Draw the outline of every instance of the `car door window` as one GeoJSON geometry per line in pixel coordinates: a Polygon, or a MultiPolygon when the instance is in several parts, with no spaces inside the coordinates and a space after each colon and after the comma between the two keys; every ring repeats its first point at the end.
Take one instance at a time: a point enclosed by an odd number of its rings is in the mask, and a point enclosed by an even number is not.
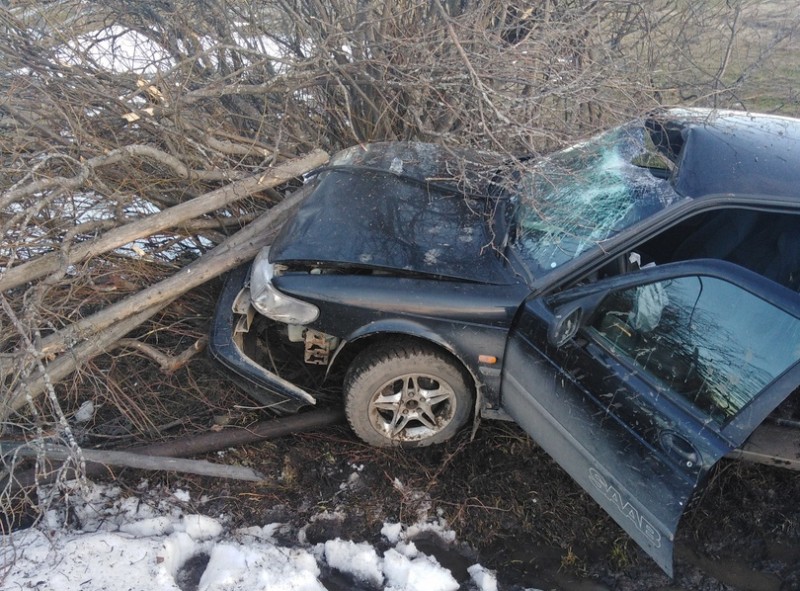
{"type": "Polygon", "coordinates": [[[693,275],[617,290],[605,298],[593,316],[589,331],[599,341],[624,361],[642,371],[657,389],[683,400],[720,425],[732,418],[767,385],[800,359],[800,321],[769,302],[730,282],[714,277],[693,275]]]}

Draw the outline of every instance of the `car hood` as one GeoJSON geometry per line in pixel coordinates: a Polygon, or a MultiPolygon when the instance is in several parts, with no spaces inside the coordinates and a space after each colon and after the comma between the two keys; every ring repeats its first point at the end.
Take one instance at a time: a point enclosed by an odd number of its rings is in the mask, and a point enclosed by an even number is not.
{"type": "Polygon", "coordinates": [[[315,188],[303,202],[294,216],[285,224],[270,251],[270,262],[327,264],[429,275],[485,283],[502,284],[514,282],[499,249],[494,246],[491,219],[503,214],[504,200],[489,197],[489,186],[501,159],[496,155],[471,151],[455,151],[429,144],[410,142],[391,142],[352,147],[335,155],[328,166],[317,175],[315,188]]]}

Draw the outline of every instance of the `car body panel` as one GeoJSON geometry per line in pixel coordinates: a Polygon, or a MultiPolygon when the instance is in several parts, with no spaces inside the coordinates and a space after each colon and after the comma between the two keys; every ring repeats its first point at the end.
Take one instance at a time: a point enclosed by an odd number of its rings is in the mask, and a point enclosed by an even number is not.
{"type": "Polygon", "coordinates": [[[433,164],[443,161],[442,150],[418,143],[372,144],[363,153],[369,168],[353,168],[353,158],[340,155],[320,174],[312,198],[305,199],[295,215],[282,229],[271,249],[272,263],[298,262],[325,263],[364,269],[385,269],[409,275],[420,274],[493,284],[508,284],[515,280],[496,249],[487,223],[499,205],[497,201],[486,196],[487,181],[483,183],[483,197],[473,197],[453,180],[446,185],[438,175],[446,173],[448,180],[458,171],[446,172],[433,164]],[[432,163],[424,177],[410,177],[415,170],[405,163],[432,163]],[[404,163],[392,169],[392,162],[404,163]],[[438,180],[425,183],[426,178],[438,180]]]}
{"type": "Polygon", "coordinates": [[[800,305],[794,293],[730,263],[709,260],[672,264],[598,282],[589,287],[560,294],[553,305],[540,297],[527,300],[511,329],[504,366],[501,396],[501,407],[535,439],[651,556],[667,573],[672,573],[672,546],[678,522],[693,494],[716,462],[741,444],[790,391],[786,384],[797,383],[800,357],[800,305]],[[557,347],[551,343],[547,333],[562,314],[577,310],[584,315],[579,335],[557,347]],[[640,296],[633,310],[603,312],[607,300],[635,289],[640,296]],[[682,305],[678,296],[687,288],[681,282],[699,287],[685,297],[693,306],[683,318],[670,308],[682,305]],[[641,297],[648,286],[669,284],[658,303],[641,297]],[[777,357],[764,350],[764,343],[775,336],[787,349],[777,357]],[[760,321],[774,327],[773,334],[758,335],[751,327],[760,321]],[[752,334],[752,350],[742,351],[742,340],[729,337],[752,334]],[[758,320],[730,314],[738,305],[757,316],[758,320]],[[677,344],[695,345],[690,365],[677,344]],[[710,319],[722,334],[708,334],[710,319]],[[613,319],[611,325],[597,317],[601,312],[613,319]],[[651,315],[637,323],[633,313],[651,315]],[[621,350],[636,352],[627,361],[621,350]],[[740,369],[719,369],[728,362],[740,369]],[[611,346],[611,340],[624,341],[622,347],[611,346]]]}
{"type": "MultiPolygon", "coordinates": [[[[315,404],[316,400],[310,393],[270,371],[254,361],[245,351],[245,332],[243,328],[236,328],[243,318],[235,312],[238,306],[236,302],[246,288],[249,266],[243,265],[229,273],[217,304],[217,308],[212,324],[208,347],[210,355],[235,376],[244,389],[266,409],[277,414],[288,414],[296,412],[302,407],[315,404]]],[[[243,306],[249,306],[249,302],[243,302],[243,306]]]]}
{"type": "Polygon", "coordinates": [[[578,386],[546,360],[546,356],[528,340],[512,334],[506,356],[506,365],[520,366],[520,370],[504,374],[502,408],[597,502],[668,574],[672,574],[672,551],[673,535],[683,510],[683,499],[688,498],[694,488],[693,484],[654,460],[650,448],[629,437],[623,425],[612,419],[598,421],[595,416],[602,415],[602,410],[591,404],[578,386]],[[564,414],[552,415],[553,409],[566,410],[564,414]],[[537,388],[537,396],[529,396],[528,391],[537,388]]]}
{"type": "Polygon", "coordinates": [[[298,273],[284,275],[275,279],[275,286],[289,295],[301,296],[321,308],[320,318],[310,326],[337,334],[347,328],[343,325],[359,324],[388,316],[411,317],[426,319],[445,318],[454,322],[473,322],[481,325],[508,326],[521,301],[530,292],[525,285],[518,283],[500,286],[416,278],[397,277],[386,275],[315,275],[298,273]],[[397,298],[397,291],[411,295],[405,298],[397,298]],[[363,315],[364,318],[351,319],[350,315],[363,315]],[[353,310],[346,313],[344,306],[353,310]],[[326,309],[332,313],[325,314],[326,309]]]}
{"type": "Polygon", "coordinates": [[[308,327],[337,336],[349,343],[377,334],[405,335],[420,338],[440,346],[461,360],[476,380],[476,385],[490,408],[498,408],[499,373],[496,369],[502,360],[508,328],[521,302],[529,292],[527,286],[520,282],[502,286],[418,278],[396,277],[389,275],[316,275],[297,273],[275,278],[276,286],[286,293],[310,302],[320,309],[320,318],[308,327]],[[478,361],[481,355],[495,357],[498,361],[490,367],[478,361]],[[397,297],[398,292],[414,295],[403,299],[397,297]]]}
{"type": "Polygon", "coordinates": [[[800,125],[796,119],[725,111],[700,111],[683,120],[681,155],[674,184],[680,194],[692,198],[716,194],[755,194],[797,197],[800,178],[800,125]]]}

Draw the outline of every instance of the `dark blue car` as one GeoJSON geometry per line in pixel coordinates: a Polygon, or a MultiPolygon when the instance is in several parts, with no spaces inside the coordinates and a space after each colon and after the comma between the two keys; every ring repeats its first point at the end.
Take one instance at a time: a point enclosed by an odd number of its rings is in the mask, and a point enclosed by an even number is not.
{"type": "Polygon", "coordinates": [[[673,109],[651,114],[542,159],[512,159],[418,143],[388,143],[357,146],[339,153],[304,186],[306,197],[273,244],[230,278],[220,302],[211,342],[212,352],[263,405],[280,415],[315,404],[338,374],[348,421],[359,438],[374,445],[421,446],[446,440],[472,418],[514,419],[669,573],[672,569],[673,536],[682,513],[715,464],[729,454],[798,468],[800,445],[781,435],[783,426],[798,426],[789,397],[800,383],[800,120],[739,112],[673,109]]]}

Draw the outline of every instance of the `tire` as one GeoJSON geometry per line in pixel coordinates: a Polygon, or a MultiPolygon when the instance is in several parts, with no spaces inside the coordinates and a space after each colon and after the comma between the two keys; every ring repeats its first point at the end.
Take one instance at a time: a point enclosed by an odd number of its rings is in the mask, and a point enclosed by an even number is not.
{"type": "Polygon", "coordinates": [[[425,345],[405,342],[389,344],[364,351],[355,358],[348,371],[344,383],[345,411],[349,424],[357,436],[365,442],[376,447],[421,447],[443,442],[452,437],[467,421],[472,410],[473,400],[471,382],[463,369],[443,354],[425,345]]]}

